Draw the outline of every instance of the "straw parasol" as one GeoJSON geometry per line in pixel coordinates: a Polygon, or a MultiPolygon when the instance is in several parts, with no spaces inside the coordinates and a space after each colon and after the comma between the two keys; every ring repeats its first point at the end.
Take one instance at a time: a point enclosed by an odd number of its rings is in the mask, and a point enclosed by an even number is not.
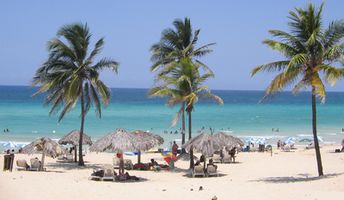
{"type": "MultiPolygon", "coordinates": [[[[164,143],[164,139],[160,136],[152,133],[141,130],[134,130],[136,131],[132,131],[131,133],[139,137],[141,137],[142,140],[144,140],[152,142],[152,144],[151,144],[153,147],[159,145],[163,144],[164,143]]],[[[141,152],[139,149],[138,154],[138,163],[141,163],[141,152]]]]}
{"type": "MultiPolygon", "coordinates": [[[[206,161],[205,158],[207,157],[211,157],[214,153],[216,151],[221,149],[222,148],[221,144],[216,143],[213,136],[205,133],[201,133],[201,134],[197,136],[192,138],[186,143],[182,146],[184,148],[191,154],[192,151],[195,150],[199,152],[205,157],[203,161],[204,163],[204,169],[206,165],[206,161]]],[[[192,161],[190,157],[190,167],[193,168],[193,159],[192,161]]]]}
{"type": "Polygon", "coordinates": [[[27,154],[31,154],[39,152],[42,152],[42,158],[41,163],[40,170],[43,170],[45,155],[47,155],[53,158],[63,154],[64,152],[60,145],[56,142],[51,139],[46,137],[42,137],[42,138],[37,139],[32,142],[24,147],[22,150],[22,152],[27,154]]]}
{"type": "MultiPolygon", "coordinates": [[[[73,130],[58,141],[59,144],[64,145],[70,144],[73,145],[75,154],[75,162],[77,162],[77,150],[76,146],[79,145],[80,131],[78,130],[73,130]]],[[[83,135],[83,139],[82,144],[85,145],[92,145],[92,141],[90,137],[84,133],[83,135]]]]}
{"type": "Polygon", "coordinates": [[[209,157],[213,155],[215,151],[220,149],[220,145],[216,143],[214,143],[214,139],[213,136],[205,133],[201,133],[201,134],[197,136],[192,138],[186,143],[181,147],[185,148],[189,153],[191,149],[194,149],[199,152],[203,155],[209,157]]]}
{"type": "MultiPolygon", "coordinates": [[[[157,145],[159,143],[157,139],[154,139],[145,137],[128,132],[124,129],[117,129],[116,131],[105,136],[101,138],[95,142],[93,144],[90,148],[90,151],[102,152],[107,150],[119,152],[128,151],[145,151],[150,149],[157,145]]],[[[123,167],[121,164],[120,168],[123,167]]]]}
{"type": "Polygon", "coordinates": [[[241,139],[238,138],[234,136],[228,135],[222,132],[219,132],[213,135],[214,141],[222,147],[226,147],[227,149],[231,149],[235,147],[242,146],[244,146],[244,144],[241,139]]]}

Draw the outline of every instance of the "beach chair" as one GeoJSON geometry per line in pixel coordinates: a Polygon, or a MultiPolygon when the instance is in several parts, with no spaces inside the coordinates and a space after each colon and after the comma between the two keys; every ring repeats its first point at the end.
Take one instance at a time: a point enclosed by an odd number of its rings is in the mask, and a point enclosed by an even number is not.
{"type": "Polygon", "coordinates": [[[133,168],[133,164],[131,160],[129,159],[124,159],[124,168],[127,170],[132,170],[133,168]]]}
{"type": "Polygon", "coordinates": [[[104,181],[114,181],[115,179],[114,170],[112,166],[110,165],[104,165],[103,168],[104,172],[104,176],[101,179],[104,181]]]}
{"type": "Polygon", "coordinates": [[[229,154],[225,154],[222,160],[222,163],[231,163],[231,159],[232,160],[230,155],[229,154]]]}
{"type": "Polygon", "coordinates": [[[210,158],[214,160],[212,161],[215,163],[222,163],[222,159],[220,155],[218,154],[214,154],[212,158],[210,158]]]}
{"type": "Polygon", "coordinates": [[[65,158],[67,160],[65,161],[74,162],[74,156],[71,154],[67,154],[65,158]]]}
{"type": "Polygon", "coordinates": [[[114,157],[113,160],[113,168],[115,169],[119,169],[120,165],[120,158],[116,157],[114,157]]]}
{"type": "Polygon", "coordinates": [[[192,177],[199,176],[205,177],[205,174],[204,169],[202,165],[196,165],[198,166],[194,166],[194,168],[192,172],[192,177]]]}
{"type": "Polygon", "coordinates": [[[30,168],[31,167],[27,164],[26,160],[22,159],[18,159],[16,162],[18,172],[20,170],[29,170],[30,168]]]}
{"type": "Polygon", "coordinates": [[[207,170],[207,176],[218,176],[217,169],[216,170],[215,166],[211,165],[208,165],[207,170]]]}
{"type": "Polygon", "coordinates": [[[30,159],[30,162],[31,166],[29,170],[32,171],[39,171],[40,170],[41,162],[37,159],[34,158],[30,159]]]}
{"type": "Polygon", "coordinates": [[[282,151],[286,152],[290,152],[291,149],[289,145],[286,145],[282,147],[282,151]]]}

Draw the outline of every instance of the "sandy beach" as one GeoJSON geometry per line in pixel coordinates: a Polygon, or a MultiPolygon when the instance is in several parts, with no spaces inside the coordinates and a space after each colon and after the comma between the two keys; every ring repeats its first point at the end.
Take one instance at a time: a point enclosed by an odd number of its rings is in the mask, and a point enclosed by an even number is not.
{"type": "MultiPolygon", "coordinates": [[[[111,164],[114,153],[89,153],[85,156],[86,166],[82,168],[77,167],[75,163],[60,163],[51,158],[47,158],[46,163],[47,172],[39,172],[17,171],[0,173],[0,200],[15,199],[25,200],[30,199],[81,199],[85,200],[98,199],[186,199],[210,200],[215,196],[220,199],[338,199],[344,195],[344,153],[332,153],[334,149],[339,147],[340,144],[325,146],[321,149],[325,176],[321,178],[317,177],[315,156],[314,150],[305,150],[302,146],[293,152],[282,152],[275,149],[273,154],[267,153],[238,153],[236,164],[218,164],[218,169],[221,177],[197,178],[188,178],[188,161],[177,161],[175,171],[163,171],[159,172],[149,171],[129,171],[130,175],[135,175],[143,179],[142,181],[126,183],[93,181],[87,180],[92,170],[105,164],[111,164]],[[202,186],[203,190],[198,189],[202,186]]],[[[148,162],[150,158],[155,158],[160,164],[164,162],[160,154],[145,154],[141,156],[143,162],[148,162]]],[[[28,160],[36,155],[26,155],[16,154],[14,159],[23,158],[28,160]]],[[[137,158],[133,156],[125,156],[135,163],[137,158]]],[[[0,159],[0,167],[3,168],[3,155],[0,159]]]]}

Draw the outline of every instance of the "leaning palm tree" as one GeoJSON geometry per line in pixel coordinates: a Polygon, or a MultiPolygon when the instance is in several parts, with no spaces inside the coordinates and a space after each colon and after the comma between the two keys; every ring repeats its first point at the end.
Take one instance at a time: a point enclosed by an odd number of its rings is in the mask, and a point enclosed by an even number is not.
{"type": "MultiPolygon", "coordinates": [[[[179,91],[182,95],[178,101],[185,102],[185,109],[188,115],[188,121],[189,141],[192,137],[192,112],[196,103],[197,103],[199,98],[210,99],[220,104],[223,104],[223,100],[219,96],[212,94],[210,89],[206,86],[204,86],[204,82],[210,78],[215,77],[212,71],[208,70],[204,66],[197,63],[193,63],[190,59],[184,58],[179,61],[171,63],[169,66],[162,70],[158,79],[165,83],[164,87],[170,90],[175,91],[175,90],[179,91]],[[200,73],[202,69],[205,73],[200,73]]],[[[190,168],[193,168],[193,152],[191,149],[190,154],[190,168]]]]}
{"type": "Polygon", "coordinates": [[[47,93],[45,100],[45,105],[52,105],[49,115],[54,114],[61,111],[59,116],[58,121],[62,120],[66,113],[73,109],[80,99],[81,113],[81,122],[79,142],[79,166],[84,165],[82,154],[82,149],[85,117],[91,106],[94,106],[98,117],[101,117],[101,104],[107,105],[110,97],[110,90],[99,78],[99,72],[103,69],[110,69],[117,73],[118,63],[111,59],[105,58],[101,59],[97,62],[94,61],[95,57],[101,52],[104,44],[104,39],[102,38],[97,41],[93,50],[89,52],[91,34],[87,25],[77,23],[61,27],[57,33],[57,37],[48,42],[48,47],[49,55],[47,61],[37,70],[33,80],[33,85],[38,85],[40,88],[36,94],[43,93],[47,93]]]}
{"type": "MultiPolygon", "coordinates": [[[[181,60],[183,58],[188,58],[206,67],[206,65],[199,60],[199,58],[213,51],[208,48],[216,43],[211,43],[204,45],[200,47],[196,47],[196,46],[200,32],[200,29],[193,31],[191,23],[189,18],[185,18],[184,20],[178,19],[174,20],[173,25],[175,29],[169,28],[164,30],[161,37],[160,41],[152,46],[151,49],[152,55],[150,60],[154,63],[151,67],[151,71],[157,71],[163,69],[173,62],[181,60]]],[[[173,106],[177,104],[181,105],[180,109],[173,120],[172,125],[175,125],[178,121],[179,117],[182,116],[182,144],[186,143],[185,142],[185,102],[182,101],[182,95],[181,91],[172,91],[168,88],[161,86],[159,86],[151,89],[149,96],[161,96],[169,98],[168,105],[173,106]]],[[[157,76],[161,76],[160,72],[157,76]]]]}
{"type": "Polygon", "coordinates": [[[290,33],[278,30],[270,30],[271,35],[281,40],[265,40],[263,43],[283,54],[287,58],[283,60],[261,65],[253,69],[252,76],[261,71],[272,72],[278,72],[277,76],[272,80],[266,91],[266,96],[273,94],[294,83],[293,92],[296,93],[302,89],[311,88],[312,110],[312,125],[316,155],[318,172],[319,176],[323,176],[323,171],[317,133],[316,108],[316,100],[317,96],[323,103],[326,99],[325,88],[321,75],[324,75],[325,80],[332,84],[343,74],[343,70],[335,68],[332,64],[336,62],[343,54],[344,46],[340,42],[344,35],[344,25],[342,21],[332,21],[327,29],[323,29],[322,24],[322,15],[323,3],[318,9],[310,3],[306,9],[296,8],[295,11],[291,11],[289,17],[290,21],[288,24],[290,28],[290,33]]]}

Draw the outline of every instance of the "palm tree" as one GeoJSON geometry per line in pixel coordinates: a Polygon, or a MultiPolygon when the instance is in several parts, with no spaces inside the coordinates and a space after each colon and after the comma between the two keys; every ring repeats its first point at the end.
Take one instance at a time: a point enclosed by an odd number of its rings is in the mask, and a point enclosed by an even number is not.
{"type": "Polygon", "coordinates": [[[332,64],[336,62],[343,54],[344,46],[340,42],[344,35],[344,25],[342,21],[335,21],[330,23],[327,29],[323,29],[321,20],[323,4],[317,9],[313,4],[309,4],[306,9],[296,8],[295,11],[291,11],[289,17],[290,21],[288,24],[290,28],[290,33],[278,30],[269,30],[271,35],[280,39],[279,41],[267,39],[263,43],[267,45],[271,48],[283,54],[286,59],[261,65],[253,69],[252,76],[260,71],[273,72],[278,72],[277,76],[272,80],[266,91],[266,96],[279,91],[286,87],[296,83],[293,88],[293,92],[296,93],[303,89],[311,87],[312,111],[312,126],[316,155],[318,172],[319,176],[323,176],[323,171],[317,133],[316,108],[316,98],[318,97],[323,102],[325,102],[326,93],[324,84],[320,75],[324,75],[325,80],[332,84],[343,74],[343,70],[335,68],[332,64]]]}
{"type": "MultiPolygon", "coordinates": [[[[165,85],[161,88],[167,89],[164,91],[171,91],[176,92],[171,94],[171,98],[178,102],[185,102],[185,109],[188,115],[188,121],[189,135],[188,139],[192,139],[192,112],[196,103],[197,103],[199,98],[204,98],[210,99],[220,104],[223,104],[223,100],[218,96],[212,94],[210,89],[206,86],[204,86],[204,82],[210,78],[214,77],[214,73],[203,66],[197,63],[193,63],[189,58],[183,58],[177,62],[170,63],[169,66],[162,70],[158,79],[162,81],[165,85]],[[205,70],[203,74],[201,74],[201,69],[205,70]]],[[[193,160],[193,152],[191,149],[190,154],[190,168],[193,168],[194,165],[193,160]]]]}
{"type": "MultiPolygon", "coordinates": [[[[198,48],[196,46],[198,38],[200,31],[199,29],[193,31],[189,17],[183,20],[179,19],[174,20],[173,25],[174,29],[169,28],[164,30],[161,37],[160,41],[152,46],[151,49],[152,55],[150,60],[154,63],[151,67],[151,71],[158,71],[172,63],[180,60],[183,58],[188,58],[206,67],[206,65],[197,59],[213,51],[208,48],[216,43],[210,43],[202,46],[198,48]]],[[[172,125],[176,124],[180,116],[182,116],[182,144],[186,143],[185,142],[185,102],[179,100],[183,98],[179,98],[174,91],[167,92],[166,88],[162,87],[155,87],[150,93],[151,96],[167,96],[171,97],[169,100],[169,105],[172,106],[179,103],[181,107],[173,121],[172,125]]]]}
{"type": "Polygon", "coordinates": [[[102,38],[97,41],[93,50],[89,52],[91,34],[87,25],[77,23],[61,27],[57,33],[57,37],[48,42],[48,47],[49,55],[47,61],[37,70],[33,80],[33,85],[38,85],[40,88],[36,94],[41,93],[47,93],[45,101],[45,105],[52,105],[49,115],[54,114],[61,111],[59,116],[58,121],[62,120],[66,113],[73,109],[80,99],[81,113],[81,124],[79,142],[79,166],[84,165],[82,153],[82,144],[84,129],[85,117],[91,106],[94,106],[98,117],[101,117],[101,104],[108,105],[110,96],[110,90],[99,78],[99,72],[104,69],[110,69],[117,73],[118,63],[112,59],[104,58],[95,63],[94,59],[101,51],[104,44],[104,39],[102,38]],[[62,37],[65,41],[61,40],[62,37]]]}

